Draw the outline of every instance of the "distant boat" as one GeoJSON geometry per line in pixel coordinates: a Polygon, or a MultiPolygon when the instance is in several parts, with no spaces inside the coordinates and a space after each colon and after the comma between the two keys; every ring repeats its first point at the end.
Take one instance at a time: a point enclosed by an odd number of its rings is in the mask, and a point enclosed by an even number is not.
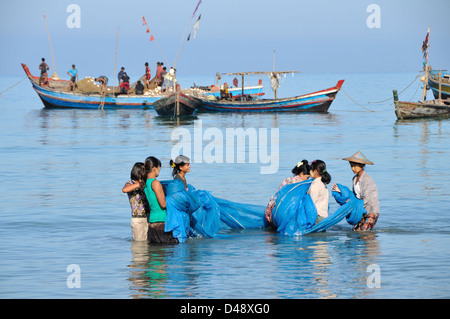
{"type": "MultiPolygon", "coordinates": [[[[198,98],[201,102],[199,106],[199,112],[327,112],[343,84],[344,80],[340,80],[335,86],[327,89],[307,94],[286,98],[276,99],[276,88],[275,90],[275,99],[255,99],[251,97],[235,99],[224,99],[220,100],[211,98],[203,97],[198,98]]],[[[273,75],[279,73],[291,73],[292,71],[284,72],[265,72],[273,75]]],[[[235,73],[241,75],[248,74],[263,73],[261,72],[251,72],[247,73],[235,73]]]]}
{"type": "Polygon", "coordinates": [[[188,115],[193,115],[197,109],[200,101],[194,97],[181,92],[174,92],[160,99],[153,103],[153,106],[158,115],[163,116],[170,116],[174,117],[188,115]]]}
{"type": "Polygon", "coordinates": [[[428,29],[427,35],[423,44],[422,49],[424,56],[424,66],[425,75],[423,78],[423,83],[422,97],[420,101],[414,102],[399,101],[397,90],[393,90],[395,109],[395,113],[398,119],[407,119],[433,117],[446,116],[450,116],[450,99],[448,99],[450,92],[450,80],[447,76],[443,76],[442,71],[431,71],[431,67],[428,63],[428,42],[430,29],[428,29]],[[428,87],[432,89],[435,100],[426,101],[427,91],[428,87]]]}
{"type": "MultiPolygon", "coordinates": [[[[101,109],[142,109],[153,108],[153,103],[162,98],[170,94],[172,92],[160,92],[140,95],[134,94],[118,94],[119,88],[108,87],[108,94],[100,94],[100,87],[92,85],[95,90],[91,92],[85,92],[77,90],[73,91],[69,91],[70,81],[58,79],[49,78],[49,86],[39,85],[39,77],[32,75],[27,65],[21,64],[33,87],[43,103],[45,108],[60,108],[101,109]]],[[[263,87],[261,82],[256,86],[245,87],[245,94],[264,94],[262,91],[263,87]]],[[[198,90],[200,89],[193,89],[191,90],[207,95],[219,95],[221,90],[213,88],[198,90]]]]}
{"type": "Polygon", "coordinates": [[[442,73],[446,70],[437,70],[435,71],[430,71],[429,74],[428,79],[428,83],[430,87],[435,98],[436,99],[440,99],[449,100],[450,98],[450,74],[448,73],[442,73]]]}
{"type": "Polygon", "coordinates": [[[439,86],[443,87],[445,86],[439,84],[439,77],[434,77],[432,85],[428,80],[430,77],[427,64],[426,69],[426,75],[424,79],[424,86],[421,100],[416,102],[403,101],[399,101],[397,90],[393,90],[395,109],[395,113],[398,119],[407,119],[420,118],[444,116],[450,115],[450,99],[445,99],[445,95],[439,90],[439,86]],[[426,100],[426,95],[427,87],[426,83],[430,83],[430,87],[436,86],[437,91],[433,90],[434,100],[426,100]]]}

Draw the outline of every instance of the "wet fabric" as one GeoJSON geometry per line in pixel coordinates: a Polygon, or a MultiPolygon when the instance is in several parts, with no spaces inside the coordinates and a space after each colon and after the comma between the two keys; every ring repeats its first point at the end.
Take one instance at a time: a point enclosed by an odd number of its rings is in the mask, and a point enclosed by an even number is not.
{"type": "Polygon", "coordinates": [[[220,229],[231,229],[256,228],[265,227],[264,206],[238,203],[215,197],[209,192],[205,190],[198,190],[190,184],[188,190],[186,190],[181,180],[172,180],[170,181],[161,181],[166,193],[166,204],[167,214],[165,224],[165,232],[172,232],[173,237],[183,242],[189,237],[218,237],[220,229]]]}
{"type": "Polygon", "coordinates": [[[149,223],[148,226],[148,236],[147,238],[149,243],[164,244],[178,244],[178,239],[173,237],[172,232],[166,232],[165,229],[165,223],[163,222],[157,222],[155,223],[149,223]]]}
{"type": "MultiPolygon", "coordinates": [[[[222,236],[219,232],[225,229],[237,229],[260,228],[268,226],[265,217],[265,206],[239,203],[216,197],[206,190],[197,190],[191,184],[187,191],[181,180],[161,181],[165,189],[167,214],[164,232],[172,232],[172,236],[182,243],[189,237],[208,237],[212,238],[222,236]]],[[[345,218],[349,224],[354,225],[360,222],[365,211],[363,201],[356,198],[352,191],[347,187],[338,185],[342,193],[331,192],[335,199],[341,206],[333,213],[316,224],[317,210],[308,192],[312,179],[301,182],[283,186],[274,196],[276,204],[272,212],[273,222],[278,234],[292,236],[297,236],[310,233],[323,231],[335,225],[345,218]]]]}
{"type": "Polygon", "coordinates": [[[307,193],[312,181],[308,180],[303,182],[284,186],[275,194],[276,204],[272,212],[273,221],[277,231],[280,234],[292,236],[297,236],[309,233],[325,231],[327,229],[335,225],[345,218],[349,224],[354,225],[361,221],[363,214],[366,213],[363,201],[356,198],[352,191],[348,187],[337,184],[342,193],[332,192],[333,197],[340,206],[336,211],[316,224],[317,212],[315,206],[310,197],[307,193]]]}

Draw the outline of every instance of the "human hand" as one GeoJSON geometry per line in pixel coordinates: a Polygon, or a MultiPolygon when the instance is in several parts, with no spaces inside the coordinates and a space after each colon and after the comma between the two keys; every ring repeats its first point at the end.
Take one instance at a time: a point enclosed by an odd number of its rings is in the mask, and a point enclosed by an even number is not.
{"type": "Polygon", "coordinates": [[[332,188],[333,191],[341,193],[339,192],[341,192],[339,188],[336,183],[333,183],[332,188]]]}

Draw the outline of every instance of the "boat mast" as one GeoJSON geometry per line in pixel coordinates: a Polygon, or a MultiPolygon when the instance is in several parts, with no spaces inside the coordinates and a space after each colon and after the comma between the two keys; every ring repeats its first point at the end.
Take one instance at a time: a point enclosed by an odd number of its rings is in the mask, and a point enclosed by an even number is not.
{"type": "Polygon", "coordinates": [[[428,27],[427,36],[427,40],[426,38],[427,43],[424,42],[424,45],[426,45],[424,55],[425,60],[426,58],[425,65],[425,77],[423,86],[422,97],[422,102],[426,100],[427,93],[428,77],[428,72],[429,68],[428,61],[428,51],[429,41],[430,27],[428,27]]]}
{"type": "Polygon", "coordinates": [[[53,70],[54,70],[52,75],[51,76],[52,79],[60,79],[56,72],[54,61],[53,52],[52,47],[51,40],[48,28],[45,12],[45,10],[43,10],[43,14],[45,22],[47,32],[50,46],[52,61],[53,66],[53,70]]]}
{"type": "MultiPolygon", "coordinates": [[[[117,59],[117,55],[118,39],[119,31],[119,27],[117,28],[116,37],[115,54],[115,59],[114,70],[114,74],[113,91],[113,95],[115,92],[115,83],[116,73],[117,59]]],[[[120,87],[120,83],[119,81],[119,85],[120,87]]]]}

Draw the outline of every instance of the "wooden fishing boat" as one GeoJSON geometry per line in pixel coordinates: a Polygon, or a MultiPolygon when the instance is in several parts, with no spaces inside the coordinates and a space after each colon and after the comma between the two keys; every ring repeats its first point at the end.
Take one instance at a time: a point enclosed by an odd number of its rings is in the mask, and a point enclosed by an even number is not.
{"type": "Polygon", "coordinates": [[[407,119],[420,118],[433,117],[446,116],[450,115],[450,99],[443,99],[443,95],[441,89],[443,87],[442,82],[439,78],[433,77],[433,82],[437,82],[437,84],[431,84],[428,80],[430,76],[429,70],[430,66],[426,64],[425,69],[425,76],[423,80],[424,84],[421,100],[416,102],[399,101],[397,90],[393,90],[395,109],[395,113],[398,119],[407,119]],[[435,98],[434,100],[426,100],[427,90],[427,83],[429,83],[437,88],[437,92],[433,91],[435,98]]]}
{"type": "Polygon", "coordinates": [[[170,94],[160,99],[153,103],[153,106],[158,115],[163,116],[170,116],[174,117],[188,115],[193,115],[197,109],[200,102],[197,98],[178,91],[170,94]]]}
{"type": "Polygon", "coordinates": [[[435,98],[436,99],[450,100],[450,74],[442,72],[446,70],[437,70],[435,71],[430,71],[428,75],[428,84],[435,98]]]}
{"type": "Polygon", "coordinates": [[[398,119],[408,119],[429,117],[448,116],[450,115],[450,101],[440,100],[438,99],[426,101],[426,100],[415,102],[410,102],[398,101],[398,97],[396,89],[393,92],[394,95],[395,113],[398,119]]]}
{"type": "MultiPolygon", "coordinates": [[[[119,88],[107,87],[107,94],[102,94],[99,86],[91,85],[88,90],[79,91],[81,90],[70,91],[70,81],[65,80],[48,78],[49,82],[48,86],[39,85],[39,77],[32,75],[27,65],[22,63],[23,68],[34,89],[43,103],[45,108],[60,108],[101,109],[144,109],[153,108],[153,103],[171,93],[172,92],[146,92],[141,95],[133,94],[118,94],[119,88]]],[[[209,95],[220,95],[219,89],[211,88],[208,89],[190,89],[193,93],[209,95]]],[[[262,83],[256,86],[245,87],[245,94],[252,94],[256,91],[262,94],[262,83]]]]}
{"type": "Polygon", "coordinates": [[[393,90],[395,109],[395,113],[398,119],[407,119],[433,117],[448,116],[450,115],[450,100],[446,98],[450,92],[450,80],[447,80],[447,77],[442,76],[442,71],[431,71],[431,67],[428,63],[428,53],[430,28],[428,28],[427,35],[423,43],[422,48],[424,60],[424,71],[425,75],[422,79],[423,83],[422,96],[420,101],[412,102],[399,101],[397,91],[393,90]],[[426,100],[427,94],[427,89],[431,88],[435,97],[435,100],[426,100]]]}
{"type": "Polygon", "coordinates": [[[327,89],[307,94],[287,98],[261,99],[255,100],[251,99],[247,100],[242,99],[238,100],[220,100],[203,97],[198,98],[201,102],[199,106],[199,112],[327,112],[343,84],[344,80],[340,80],[335,86],[327,89]]]}

